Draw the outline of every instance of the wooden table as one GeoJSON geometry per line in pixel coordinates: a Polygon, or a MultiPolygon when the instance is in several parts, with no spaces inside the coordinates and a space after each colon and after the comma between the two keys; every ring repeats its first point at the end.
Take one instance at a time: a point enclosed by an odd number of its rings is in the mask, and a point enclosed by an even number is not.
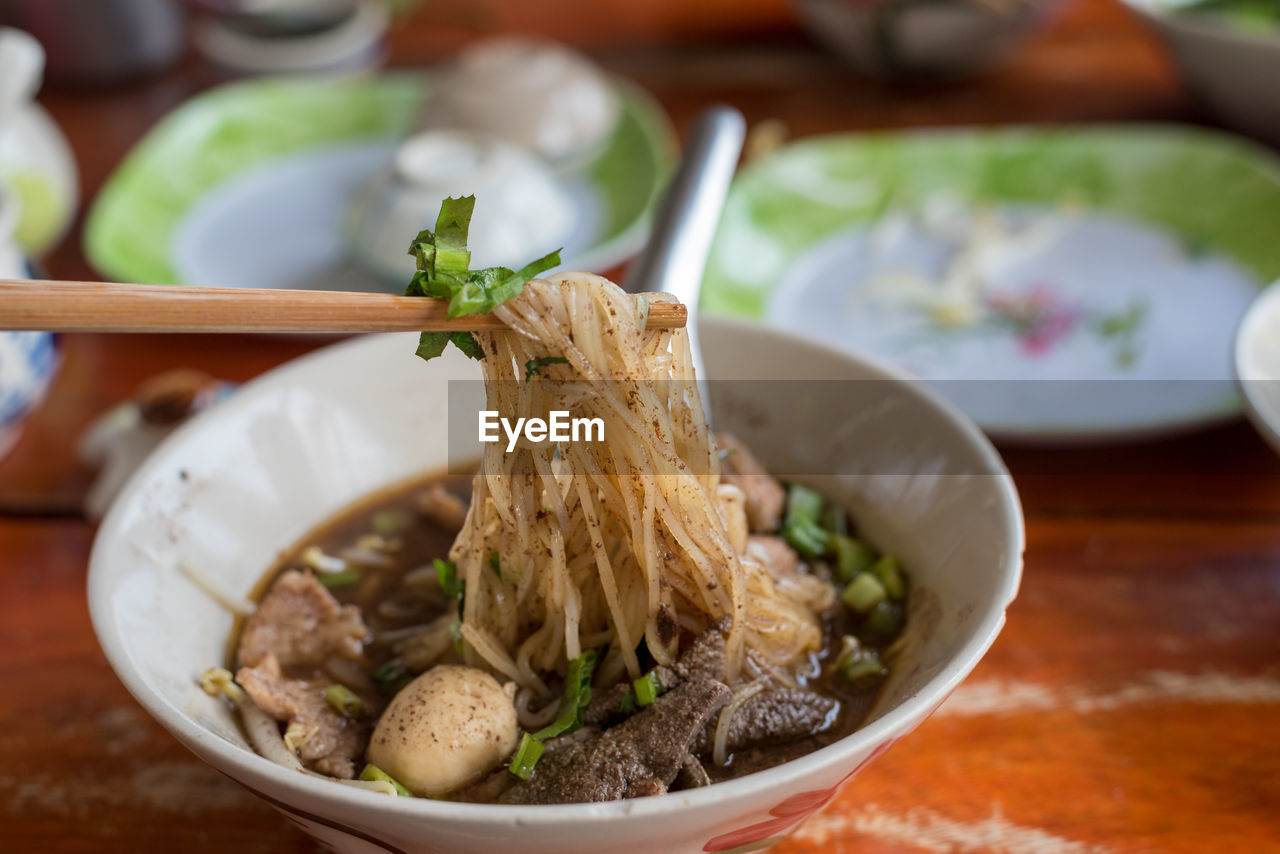
{"type": "MultiPolygon", "coordinates": [[[[832,806],[802,827],[778,852],[1135,852],[1280,851],[1280,464],[1242,422],[1181,438],[1088,452],[1004,448],[1027,508],[1028,542],[1026,578],[1003,635],[967,683],[936,716],[864,773],[832,806]]],[[[313,851],[316,846],[260,802],[190,756],[135,705],[111,673],[92,635],[82,590],[93,530],[78,511],[90,475],[72,459],[72,441],[88,420],[156,372],[185,365],[242,381],[318,344],[304,339],[67,335],[64,364],[52,395],[0,469],[0,849],[17,851],[313,851]]],[[[1155,43],[1113,0],[1074,0],[1005,70],[976,82],[933,89],[890,89],[863,82],[804,40],[784,1],[528,3],[490,1],[452,19],[435,3],[393,37],[393,62],[413,65],[455,47],[473,28],[539,30],[578,42],[658,95],[682,129],[701,105],[719,99],[740,106],[752,122],[780,118],[796,136],[839,129],[975,123],[1123,120],[1200,120],[1155,43]]],[[[206,84],[194,61],[147,83],[102,93],[50,93],[43,99],[72,138],[90,198],[122,155],[158,117],[206,84]]],[[[89,277],[75,233],[48,262],[54,275],[89,277]]]]}

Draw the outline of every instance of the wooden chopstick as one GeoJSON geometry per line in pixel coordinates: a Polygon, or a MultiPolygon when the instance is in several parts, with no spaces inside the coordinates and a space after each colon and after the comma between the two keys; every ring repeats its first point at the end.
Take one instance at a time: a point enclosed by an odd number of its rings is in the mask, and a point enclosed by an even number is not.
{"type": "MultiPolygon", "coordinates": [[[[449,320],[446,300],[369,293],[206,287],[0,279],[0,330],[226,333],[255,332],[290,333],[314,332],[337,333],[412,331],[470,331],[503,329],[503,323],[492,315],[475,315],[449,320]]],[[[647,328],[676,328],[685,326],[686,310],[683,304],[654,302],[650,307],[647,328]]]]}

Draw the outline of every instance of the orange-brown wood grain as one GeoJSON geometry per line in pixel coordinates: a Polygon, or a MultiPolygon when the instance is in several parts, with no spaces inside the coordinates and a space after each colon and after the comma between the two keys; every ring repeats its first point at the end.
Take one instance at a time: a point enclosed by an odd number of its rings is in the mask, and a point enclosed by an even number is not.
{"type": "MultiPolygon", "coordinates": [[[[1275,837],[1280,745],[1273,732],[1280,711],[1280,635],[1275,629],[1280,602],[1280,518],[1253,522],[1033,520],[1029,527],[1028,572],[1002,637],[972,676],[936,715],[852,782],[849,789],[777,851],[1060,851],[1280,851],[1275,837]]],[[[0,813],[5,812],[9,841],[64,851],[98,850],[167,851],[176,837],[194,846],[245,851],[313,850],[297,830],[184,751],[136,706],[112,676],[94,641],[80,589],[92,531],[80,521],[0,521],[0,553],[7,557],[0,584],[0,670],[7,700],[0,707],[0,813]]]]}
{"type": "MultiPolygon", "coordinates": [[[[935,717],[855,779],[847,791],[776,850],[784,854],[856,851],[860,854],[1280,851],[1280,463],[1245,424],[1237,422],[1194,434],[1093,451],[1001,447],[1027,506],[1027,574],[1003,635],[975,672],[935,717]]],[[[311,337],[63,335],[63,366],[53,390],[0,473],[0,849],[60,852],[313,852],[317,847],[275,812],[191,756],[142,712],[112,675],[92,635],[83,589],[92,529],[78,515],[90,474],[73,460],[74,440],[89,421],[157,372],[187,366],[239,382],[324,343],[311,337]]],[[[478,34],[511,30],[549,34],[572,41],[656,94],[681,130],[703,104],[719,100],[739,105],[752,123],[777,118],[794,134],[934,125],[1133,120],[1203,121],[1156,42],[1116,0],[1066,0],[1047,29],[1018,51],[1005,68],[979,80],[933,88],[887,87],[863,80],[805,38],[787,0],[600,0],[596,2],[488,0],[468,5],[424,0],[423,13],[392,35],[391,62],[406,67],[439,59],[478,34]]],[[[191,59],[157,78],[107,92],[48,92],[42,97],[73,142],[89,199],[132,145],[167,112],[213,79],[191,59]]],[[[58,278],[93,279],[75,232],[47,263],[58,278]]]]}

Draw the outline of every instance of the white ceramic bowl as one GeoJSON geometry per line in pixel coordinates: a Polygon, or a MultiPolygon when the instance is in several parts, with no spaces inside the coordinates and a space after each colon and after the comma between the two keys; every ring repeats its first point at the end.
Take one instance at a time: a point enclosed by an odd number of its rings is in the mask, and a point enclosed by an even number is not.
{"type": "Polygon", "coordinates": [[[1253,303],[1242,322],[1237,335],[1235,353],[1236,372],[1240,382],[1248,416],[1263,436],[1280,454],[1280,282],[1271,286],[1253,303]]]}
{"type": "Polygon", "coordinates": [[[881,79],[926,80],[960,79],[987,71],[998,65],[1035,32],[1058,0],[1033,0],[1005,3],[955,2],[929,3],[891,2],[859,2],[855,0],[795,0],[800,19],[814,37],[845,58],[861,73],[881,79]]]}
{"type": "Polygon", "coordinates": [[[530,854],[723,851],[780,838],[831,800],[856,772],[923,721],[971,671],[998,634],[1019,582],[1023,545],[1021,510],[1012,482],[989,443],[961,414],[887,369],[774,331],[720,320],[702,324],[709,376],[763,381],[717,385],[716,427],[733,429],[779,472],[823,467],[833,475],[807,478],[848,505],[869,540],[902,556],[914,584],[905,651],[867,725],[837,743],[771,770],[703,789],[615,803],[550,806],[473,805],[377,795],[286,770],[253,753],[224,705],[202,694],[195,680],[203,668],[221,661],[231,619],[176,568],[185,560],[235,593],[246,594],[280,552],[332,514],[372,491],[445,466],[447,381],[477,378],[477,367],[455,353],[429,365],[413,357],[414,335],[365,337],[328,348],[273,371],[175,432],[140,469],[101,526],[91,559],[88,588],[92,619],[102,647],[126,687],[155,718],[201,758],[264,798],[307,832],[341,852],[520,852],[530,854]]]}
{"type": "Polygon", "coordinates": [[[1276,96],[1276,81],[1280,79],[1280,25],[1272,33],[1256,33],[1234,27],[1211,16],[1178,11],[1188,0],[1124,0],[1149,21],[1169,47],[1188,86],[1225,121],[1236,128],[1274,142],[1280,142],[1280,100],[1276,96]]]}
{"type": "Polygon", "coordinates": [[[416,134],[399,145],[392,167],[371,182],[351,209],[347,231],[352,255],[372,272],[403,287],[415,271],[415,261],[406,251],[410,238],[424,228],[433,229],[444,198],[471,194],[484,201],[475,208],[467,238],[473,267],[504,266],[516,269],[571,240],[580,215],[570,191],[544,162],[526,150],[488,133],[457,130],[433,130],[416,134]]]}

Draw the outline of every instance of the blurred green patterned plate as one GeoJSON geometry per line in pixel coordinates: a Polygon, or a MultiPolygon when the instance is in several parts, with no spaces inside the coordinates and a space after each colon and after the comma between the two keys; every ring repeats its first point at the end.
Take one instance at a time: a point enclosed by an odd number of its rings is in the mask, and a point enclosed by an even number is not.
{"type": "MultiPolygon", "coordinates": [[[[386,290],[392,287],[363,272],[347,259],[343,225],[352,196],[390,162],[397,142],[408,132],[431,80],[428,74],[402,74],[340,80],[267,79],[227,85],[194,98],[162,121],[134,150],[101,191],[86,221],[85,249],[90,262],[108,278],[147,283],[386,290]]],[[[637,87],[618,81],[623,113],[614,134],[595,156],[562,178],[579,209],[576,229],[565,245],[565,263],[579,269],[604,270],[626,259],[644,243],[651,206],[674,159],[675,137],[661,108],[637,87]]]]}
{"type": "Polygon", "coordinates": [[[1168,431],[1236,416],[1242,404],[1232,380],[1231,343],[1238,323],[1261,286],[1280,276],[1280,169],[1269,153],[1234,138],[1186,128],[1121,126],[1092,129],[951,131],[833,136],[793,144],[744,170],[731,191],[704,280],[703,309],[754,319],[883,359],[930,383],[993,434],[1024,439],[1095,441],[1168,431]]]}

